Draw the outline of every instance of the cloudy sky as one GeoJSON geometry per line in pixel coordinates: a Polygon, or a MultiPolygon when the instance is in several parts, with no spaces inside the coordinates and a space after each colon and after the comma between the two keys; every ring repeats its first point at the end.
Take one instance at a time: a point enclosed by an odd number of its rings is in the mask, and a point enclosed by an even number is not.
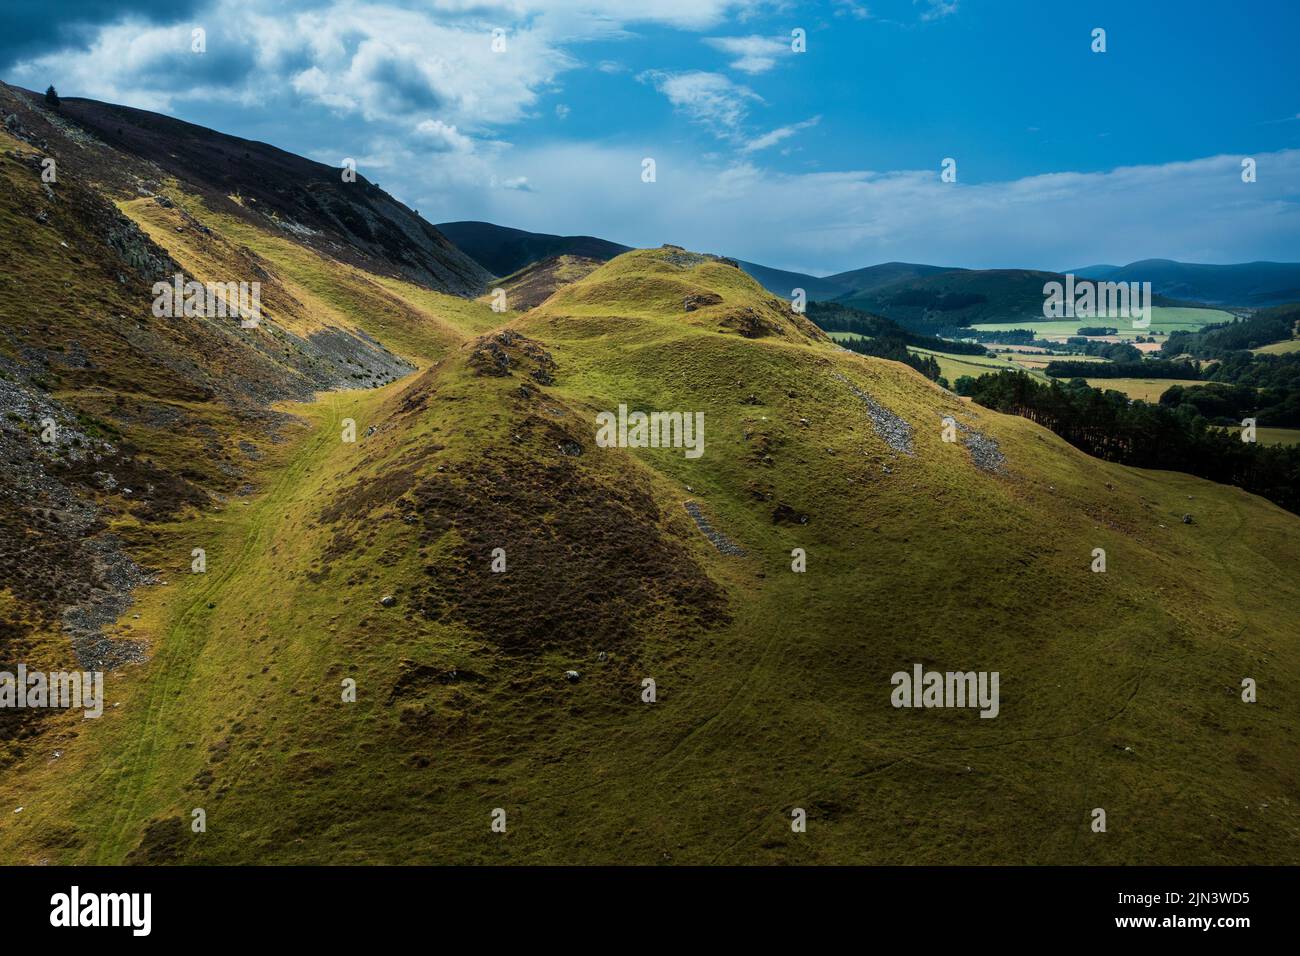
{"type": "Polygon", "coordinates": [[[0,77],[11,83],[155,110],[337,165],[344,159],[432,221],[482,219],[536,231],[591,234],[632,245],[672,243],[822,275],[893,259],[978,267],[1065,268],[1159,257],[1205,262],[1300,259],[1300,13],[1294,0],[1057,3],[1046,0],[830,0],[817,4],[720,0],[64,0],[7,9],[0,41],[0,77]],[[1242,159],[1255,160],[1256,182],[1242,182],[1242,159]],[[655,159],[656,182],[641,181],[645,158],[655,159]],[[941,165],[955,159],[956,182],[942,182],[941,165]],[[1105,29],[1105,53],[1092,52],[1094,29],[1105,29]],[[194,29],[205,30],[206,52],[193,52],[194,29]],[[806,36],[806,50],[795,52],[794,31],[806,36]]]}

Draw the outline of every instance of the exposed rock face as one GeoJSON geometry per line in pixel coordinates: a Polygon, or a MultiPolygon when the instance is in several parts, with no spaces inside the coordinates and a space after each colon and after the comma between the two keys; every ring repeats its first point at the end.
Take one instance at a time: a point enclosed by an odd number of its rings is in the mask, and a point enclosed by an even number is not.
{"type": "Polygon", "coordinates": [[[717,549],[722,554],[732,556],[744,556],[746,552],[721,532],[712,527],[709,521],[698,504],[693,501],[686,501],[683,506],[701,532],[717,549]]]}
{"type": "MultiPolygon", "coordinates": [[[[118,481],[110,472],[121,460],[119,448],[85,432],[74,413],[29,384],[19,366],[0,361],[0,453],[5,481],[0,489],[0,578],[11,595],[36,610],[38,620],[9,621],[15,632],[0,640],[0,650],[8,660],[24,660],[27,626],[47,627],[58,620],[69,638],[78,664],[85,669],[109,669],[144,657],[145,643],[109,635],[105,633],[131,605],[130,591],[150,576],[125,554],[116,538],[102,534],[104,525],[94,496],[99,489],[118,490],[118,481]]],[[[153,490],[147,483],[135,495],[145,498],[153,490]]]]}
{"type": "Polygon", "coordinates": [[[511,375],[514,369],[525,371],[540,385],[552,385],[557,366],[550,354],[537,342],[509,329],[480,338],[474,345],[469,364],[477,374],[499,377],[511,375]]]}
{"type": "Polygon", "coordinates": [[[908,455],[913,455],[912,426],[906,421],[875,401],[872,397],[837,372],[836,377],[846,384],[852,393],[867,407],[868,415],[876,432],[892,450],[908,455]]]}
{"type": "Polygon", "coordinates": [[[688,295],[684,298],[683,307],[685,312],[690,312],[705,307],[718,304],[722,302],[722,297],[714,293],[698,293],[688,295]]]}
{"type": "Polygon", "coordinates": [[[964,436],[964,443],[970,452],[973,463],[982,470],[994,473],[999,473],[1005,470],[1005,458],[996,440],[961,422],[954,419],[957,428],[964,436]]]}

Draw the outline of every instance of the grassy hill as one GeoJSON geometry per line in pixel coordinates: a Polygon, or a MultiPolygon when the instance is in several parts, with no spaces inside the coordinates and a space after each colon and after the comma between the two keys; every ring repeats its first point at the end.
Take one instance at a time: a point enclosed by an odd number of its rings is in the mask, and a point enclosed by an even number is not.
{"type": "MultiPolygon", "coordinates": [[[[140,555],[170,582],[139,589],[132,628],[149,636],[150,659],[112,674],[108,715],[97,722],[62,717],[5,772],[0,791],[0,843],[6,861],[191,862],[1295,862],[1300,846],[1291,793],[1298,759],[1286,743],[1297,716],[1281,689],[1298,677],[1290,643],[1298,519],[1253,497],[1178,475],[1135,472],[1088,459],[1029,422],[974,409],[902,366],[841,353],[734,267],[671,248],[621,255],[498,331],[451,349],[433,341],[416,374],[373,390],[325,393],[317,402],[281,407],[297,424],[256,466],[256,494],[158,528],[140,555]],[[1002,714],[892,709],[889,674],[912,665],[1001,672],[1002,714]],[[679,450],[596,448],[594,413],[620,405],[706,413],[706,454],[690,461],[679,450]],[[997,444],[1002,464],[939,437],[945,413],[997,444]],[[745,554],[724,554],[693,523],[687,501],[745,554]],[[1269,689],[1255,706],[1241,703],[1234,689],[1245,674],[1269,689]],[[184,574],[193,541],[209,546],[209,573],[184,574]],[[1086,826],[1093,806],[1108,808],[1110,832],[1096,836],[1086,826]],[[809,810],[809,834],[790,833],[791,808],[809,810]],[[1109,573],[1089,573],[1092,546],[1108,550],[1109,573]],[[338,440],[343,418],[359,423],[357,444],[338,440]],[[192,808],[206,809],[208,832],[190,832],[192,808]],[[507,834],[488,829],[495,807],[507,810],[507,834]],[[794,547],[807,549],[808,572],[790,571],[794,547]],[[505,548],[508,571],[491,572],[491,548],[505,548]],[[357,703],[340,702],[342,680],[356,680],[357,703]],[[644,679],[656,680],[657,702],[641,701],[644,679]],[[718,298],[687,313],[686,296],[718,298]]],[[[324,259],[297,264],[284,249],[277,264],[307,288],[347,284],[324,259]]],[[[215,230],[224,221],[194,205],[194,215],[215,230]]]]}
{"type": "Polygon", "coordinates": [[[0,863],[1300,863],[1295,634],[1300,518],[1229,486],[1095,461],[1031,422],[972,406],[901,364],[850,354],[730,262],[672,247],[626,252],[560,288],[531,311],[505,313],[342,261],[163,176],[156,197],[112,190],[85,169],[45,194],[31,144],[11,136],[0,144],[5,281],[0,287],[3,452],[5,536],[32,549],[6,552],[0,658],[52,670],[79,659],[59,610],[109,581],[89,579],[108,539],[139,573],[120,604],[100,609],[109,646],[105,716],[58,713],[0,724],[0,863]],[[268,319],[256,330],[148,316],[152,274],[222,276],[255,266],[265,278],[268,319]],[[996,720],[967,709],[893,709],[890,676],[914,666],[1000,672],[1002,701],[996,720]],[[704,453],[596,445],[596,416],[619,409],[704,413],[704,453]],[[42,448],[30,431],[46,404],[59,408],[81,445],[42,448]],[[1259,681],[1259,703],[1241,702],[1242,678],[1259,681]],[[1107,809],[1107,833],[1089,831],[1093,808],[1107,809]],[[943,441],[945,415],[961,423],[960,442],[943,441]],[[792,809],[808,811],[808,833],[791,832],[792,809]],[[93,526],[65,533],[70,518],[93,511],[93,526]],[[193,548],[206,549],[207,572],[190,573],[193,548]],[[1092,549],[1106,549],[1107,573],[1091,573],[1092,549]],[[494,809],[506,811],[506,833],[490,830],[494,809]],[[206,833],[190,829],[196,807],[206,812],[206,833]]]}

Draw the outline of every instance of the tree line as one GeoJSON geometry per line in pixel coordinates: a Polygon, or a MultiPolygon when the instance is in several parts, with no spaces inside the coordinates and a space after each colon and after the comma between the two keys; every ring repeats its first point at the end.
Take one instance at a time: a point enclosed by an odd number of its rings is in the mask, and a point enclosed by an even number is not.
{"type": "Polygon", "coordinates": [[[930,379],[947,387],[947,380],[942,378],[939,364],[933,356],[916,354],[909,350],[905,341],[897,337],[890,336],[874,338],[853,337],[839,340],[837,344],[851,351],[865,355],[893,360],[909,365],[930,379]]]}
{"type": "Polygon", "coordinates": [[[808,302],[806,316],[826,332],[846,332],[869,337],[885,337],[899,339],[908,345],[948,354],[969,355],[986,355],[987,349],[977,343],[952,341],[932,336],[910,332],[888,318],[836,303],[818,302],[808,302]]]}
{"type": "Polygon", "coordinates": [[[1268,446],[1242,441],[1238,435],[1215,427],[1189,403],[1173,407],[1130,400],[1120,392],[1096,390],[1080,380],[1039,382],[1023,371],[1004,371],[975,378],[963,375],[955,384],[955,390],[988,408],[1025,417],[1054,431],[1076,448],[1106,460],[1139,467],[1181,471],[1221,483],[1233,484],[1262,496],[1291,511],[1300,514],[1300,447],[1268,446]]]}

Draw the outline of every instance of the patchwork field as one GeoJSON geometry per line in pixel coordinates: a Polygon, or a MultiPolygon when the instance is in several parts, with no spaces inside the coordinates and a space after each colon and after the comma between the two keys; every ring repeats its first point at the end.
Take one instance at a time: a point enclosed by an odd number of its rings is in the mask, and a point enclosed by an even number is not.
{"type": "Polygon", "coordinates": [[[952,384],[960,377],[966,375],[974,377],[984,374],[1006,370],[1014,370],[1019,367],[1014,361],[1003,357],[952,355],[915,347],[909,347],[909,351],[917,354],[933,356],[939,364],[942,375],[952,384]]]}
{"type": "Polygon", "coordinates": [[[1130,319],[1075,319],[1008,322],[973,325],[973,329],[980,331],[999,332],[1022,328],[1032,328],[1041,339],[1060,340],[1077,335],[1078,328],[1099,326],[1117,328],[1117,338],[1154,337],[1158,339],[1173,331],[1193,331],[1205,325],[1231,321],[1233,315],[1222,310],[1156,306],[1152,308],[1151,324],[1146,328],[1133,328],[1130,319]]]}

